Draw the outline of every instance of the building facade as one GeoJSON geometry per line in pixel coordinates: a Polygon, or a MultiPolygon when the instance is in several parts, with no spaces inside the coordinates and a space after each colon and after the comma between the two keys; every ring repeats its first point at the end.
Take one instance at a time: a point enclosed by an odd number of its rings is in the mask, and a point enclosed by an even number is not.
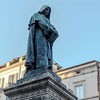
{"type": "MultiPolygon", "coordinates": [[[[85,63],[79,65],[73,66],[65,69],[61,69],[61,66],[58,64],[54,62],[53,66],[53,70],[61,77],[63,82],[72,93],[76,95],[79,99],[80,100],[99,100],[99,93],[98,91],[100,90],[99,87],[99,75],[100,77],[99,71],[99,67],[100,63],[96,61],[93,61],[85,63]]],[[[16,83],[16,81],[22,78],[23,78],[25,72],[25,68],[24,64],[25,62],[25,58],[23,55],[23,57],[15,59],[12,60],[12,61],[5,64],[0,67],[0,100],[7,100],[7,98],[4,94],[2,90],[10,85],[14,83],[16,83]]]]}
{"type": "Polygon", "coordinates": [[[25,72],[24,60],[22,56],[21,58],[15,59],[12,60],[12,61],[5,64],[1,66],[0,67],[0,100],[7,100],[7,97],[5,96],[3,90],[2,92],[3,88],[5,88],[12,84],[16,83],[17,80],[22,78],[25,72]]]}
{"type": "Polygon", "coordinates": [[[63,80],[63,82],[67,87],[69,89],[80,99],[78,100],[99,100],[99,91],[98,93],[99,87],[99,79],[98,75],[99,77],[99,72],[98,68],[99,66],[99,62],[95,61],[90,61],[92,62],[89,62],[78,65],[68,68],[60,70],[56,72],[63,80]]]}

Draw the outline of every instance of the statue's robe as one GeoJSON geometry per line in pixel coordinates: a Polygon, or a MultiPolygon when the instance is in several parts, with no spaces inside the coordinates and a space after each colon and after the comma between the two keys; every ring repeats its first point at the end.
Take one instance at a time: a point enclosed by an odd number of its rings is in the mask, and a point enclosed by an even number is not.
{"type": "Polygon", "coordinates": [[[29,24],[29,34],[28,43],[26,57],[26,67],[30,66],[31,65],[36,68],[43,67],[52,67],[52,47],[54,42],[58,36],[58,34],[56,30],[51,24],[48,18],[46,18],[43,14],[37,13],[35,13],[31,18],[29,24]]]}

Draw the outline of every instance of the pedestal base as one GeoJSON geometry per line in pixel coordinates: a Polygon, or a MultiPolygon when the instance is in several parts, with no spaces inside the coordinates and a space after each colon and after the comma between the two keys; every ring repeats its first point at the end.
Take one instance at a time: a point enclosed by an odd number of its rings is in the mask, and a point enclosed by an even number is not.
{"type": "Polygon", "coordinates": [[[30,72],[26,74],[24,78],[20,80],[14,85],[4,90],[6,96],[8,96],[10,100],[77,100],[77,98],[71,93],[70,93],[68,89],[66,89],[65,85],[64,85],[61,83],[61,79],[53,72],[50,70],[43,68],[45,69],[41,68],[43,69],[37,69],[30,72]]]}

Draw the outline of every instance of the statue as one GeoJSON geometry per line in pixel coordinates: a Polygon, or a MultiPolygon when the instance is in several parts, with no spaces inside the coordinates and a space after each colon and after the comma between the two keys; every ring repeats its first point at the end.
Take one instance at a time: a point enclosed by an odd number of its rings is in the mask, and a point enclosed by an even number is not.
{"type": "Polygon", "coordinates": [[[29,29],[28,27],[29,33],[28,43],[27,47],[26,60],[25,64],[26,68],[26,73],[32,70],[34,70],[41,67],[47,67],[47,68],[52,70],[53,59],[52,56],[52,47],[54,42],[58,36],[58,34],[55,28],[50,22],[50,18],[51,8],[48,6],[46,5],[42,7],[39,12],[35,13],[31,18],[29,24],[29,29]]]}

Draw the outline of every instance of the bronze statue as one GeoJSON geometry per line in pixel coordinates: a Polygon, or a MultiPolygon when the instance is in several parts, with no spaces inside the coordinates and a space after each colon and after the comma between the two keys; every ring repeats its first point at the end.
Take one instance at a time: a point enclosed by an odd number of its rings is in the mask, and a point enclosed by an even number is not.
{"type": "Polygon", "coordinates": [[[50,22],[50,17],[51,9],[50,7],[45,5],[45,6],[42,7],[39,12],[35,13],[31,18],[29,24],[29,34],[28,43],[26,57],[26,62],[25,64],[26,68],[26,72],[39,68],[44,67],[48,68],[52,70],[53,59],[52,56],[52,47],[54,42],[58,36],[58,34],[56,30],[52,24],[50,22]]]}

